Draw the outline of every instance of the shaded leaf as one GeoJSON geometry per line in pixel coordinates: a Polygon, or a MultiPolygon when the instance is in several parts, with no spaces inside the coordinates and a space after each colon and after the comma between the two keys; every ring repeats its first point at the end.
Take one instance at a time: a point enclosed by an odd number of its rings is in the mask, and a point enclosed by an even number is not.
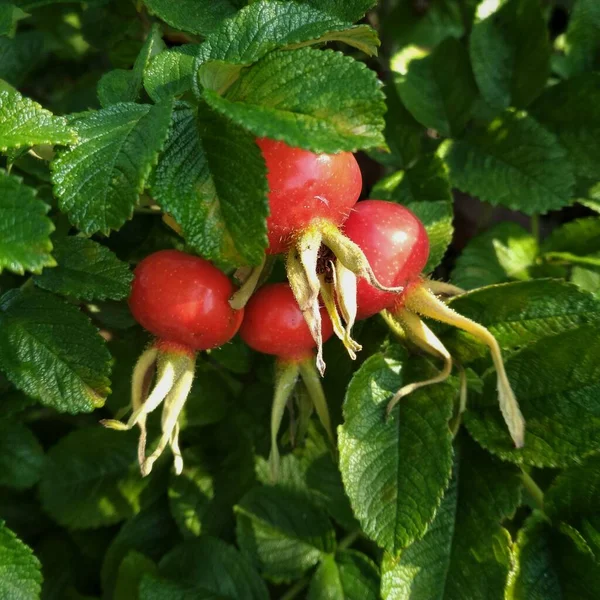
{"type": "Polygon", "coordinates": [[[600,65],[600,5],[594,0],[577,0],[574,5],[566,34],[566,60],[570,75],[575,75],[589,71],[597,70],[600,65]]]}
{"type": "Polygon", "coordinates": [[[36,484],[40,478],[44,462],[44,452],[39,442],[29,428],[16,421],[0,420],[0,485],[20,490],[29,488],[36,484]]]}

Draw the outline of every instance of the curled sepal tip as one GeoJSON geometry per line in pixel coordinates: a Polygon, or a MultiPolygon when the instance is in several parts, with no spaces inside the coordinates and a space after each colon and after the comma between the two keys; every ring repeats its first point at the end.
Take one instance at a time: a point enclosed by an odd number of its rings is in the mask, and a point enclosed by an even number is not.
{"type": "Polygon", "coordinates": [[[175,470],[178,475],[183,471],[183,462],[179,446],[179,427],[178,420],[192,385],[195,366],[195,353],[187,348],[163,346],[159,342],[148,349],[139,358],[132,377],[132,414],[126,423],[110,419],[100,421],[105,427],[121,431],[129,430],[136,426],[140,427],[140,435],[138,445],[138,458],[142,475],[146,476],[150,473],[154,464],[169,444],[173,453],[175,470]],[[158,408],[163,403],[161,422],[162,435],[156,448],[149,456],[145,456],[147,439],[146,421],[149,414],[158,408]],[[154,375],[154,387],[149,390],[154,375]]]}

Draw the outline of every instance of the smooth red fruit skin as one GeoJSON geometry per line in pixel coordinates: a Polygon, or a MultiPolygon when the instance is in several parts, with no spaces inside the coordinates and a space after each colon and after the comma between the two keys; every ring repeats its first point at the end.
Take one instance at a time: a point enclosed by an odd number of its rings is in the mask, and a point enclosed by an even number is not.
{"type": "Polygon", "coordinates": [[[268,174],[270,215],[267,222],[269,244],[268,253],[277,254],[287,251],[295,238],[299,234],[315,219],[326,219],[338,226],[344,222],[360,195],[362,186],[362,176],[357,162],[352,153],[347,152],[331,155],[314,153],[289,146],[282,142],[262,138],[256,140],[265,158],[268,174]]]}
{"type": "MultiPolygon", "coordinates": [[[[345,235],[358,244],[365,254],[379,282],[387,286],[410,286],[419,280],[420,275],[427,262],[429,254],[429,240],[423,224],[409,209],[391,202],[378,200],[365,200],[357,204],[344,226],[345,235]]],[[[373,287],[364,279],[359,279],[357,293],[358,319],[363,319],[395,305],[406,293],[400,295],[388,292],[383,292],[373,287]]]]}
{"type": "Polygon", "coordinates": [[[197,351],[220,346],[230,340],[241,326],[244,310],[232,310],[228,301],[235,289],[227,276],[206,260],[175,250],[163,250],[150,255],[140,262],[135,270],[129,304],[132,313],[137,322],[164,342],[184,346],[197,351]]]}
{"type": "MultiPolygon", "coordinates": [[[[301,311],[291,289],[287,283],[276,283],[266,285],[259,289],[252,297],[245,308],[245,316],[240,331],[241,338],[253,349],[266,354],[274,355],[284,360],[298,361],[313,356],[315,344],[301,311]]],[[[323,342],[330,338],[333,332],[333,328],[329,317],[324,308],[321,308],[323,342]]]]}

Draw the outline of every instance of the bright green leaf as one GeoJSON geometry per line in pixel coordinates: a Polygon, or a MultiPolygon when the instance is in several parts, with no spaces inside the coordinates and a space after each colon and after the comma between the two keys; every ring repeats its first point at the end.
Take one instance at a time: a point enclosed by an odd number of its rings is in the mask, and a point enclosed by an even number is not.
{"type": "Polygon", "coordinates": [[[44,462],[44,455],[42,447],[30,429],[16,421],[6,420],[0,420],[0,485],[16,489],[27,489],[36,484],[40,478],[44,462]]]}
{"type": "Polygon", "coordinates": [[[171,129],[162,155],[151,182],[152,193],[163,209],[172,216],[181,227],[187,242],[199,253],[210,259],[237,264],[259,264],[267,244],[265,220],[268,214],[266,172],[263,158],[251,135],[211,111],[203,109],[198,114],[186,105],[180,104],[175,108],[171,129]]]}
{"type": "Polygon", "coordinates": [[[335,555],[329,555],[324,558],[312,579],[308,593],[308,600],[379,600],[379,576],[376,566],[364,555],[358,552],[350,550],[340,552],[335,555]]]}
{"type": "Polygon", "coordinates": [[[130,292],[130,286],[133,276],[128,265],[120,261],[109,249],[90,239],[75,237],[56,238],[53,253],[58,265],[51,269],[44,269],[43,274],[34,278],[36,285],[50,291],[81,299],[90,301],[95,299],[102,300],[108,299],[119,300],[126,298],[130,292]]]}
{"type": "Polygon", "coordinates": [[[50,207],[37,197],[35,190],[22,183],[18,178],[11,176],[0,170],[0,271],[7,269],[18,274],[23,274],[25,270],[36,272],[40,272],[43,267],[52,266],[56,264],[50,253],[52,249],[50,234],[55,228],[52,222],[46,215],[50,207]]]}
{"type": "Polygon", "coordinates": [[[217,29],[224,19],[235,14],[237,1],[233,0],[143,0],[150,13],[155,15],[170,25],[181,30],[196,34],[205,35],[217,29]]]}
{"type": "Polygon", "coordinates": [[[40,596],[42,580],[41,565],[30,548],[17,538],[15,534],[5,526],[4,522],[0,520],[0,597],[7,600],[38,600],[40,596]]]}
{"type": "Polygon", "coordinates": [[[140,495],[150,480],[141,478],[137,461],[137,432],[115,432],[97,425],[77,430],[61,438],[59,442],[49,450],[40,486],[40,496],[44,510],[61,525],[73,529],[88,529],[115,524],[139,512],[141,501],[140,495]]]}
{"type": "Polygon", "coordinates": [[[485,127],[472,127],[461,140],[446,141],[440,148],[440,153],[448,165],[453,184],[461,190],[496,205],[501,205],[530,214],[542,213],[563,207],[571,203],[574,183],[574,177],[564,149],[553,135],[530,117],[520,112],[506,111],[485,127]]]}
{"type": "Polygon", "coordinates": [[[597,324],[584,326],[552,336],[544,337],[509,358],[506,364],[507,373],[526,422],[525,445],[520,450],[514,447],[504,425],[498,406],[495,371],[487,374],[483,394],[470,397],[466,420],[469,430],[479,443],[502,458],[520,464],[549,467],[563,467],[577,462],[591,452],[600,450],[600,329],[597,324]]]}
{"type": "Polygon", "coordinates": [[[401,98],[405,106],[422,125],[437,131],[445,137],[460,135],[471,115],[471,110],[478,93],[469,62],[468,53],[462,43],[454,38],[449,38],[443,42],[428,56],[422,59],[410,61],[407,75],[397,77],[396,84],[401,98]]]}
{"type": "Polygon", "coordinates": [[[453,409],[453,388],[443,385],[431,387],[425,392],[416,392],[402,399],[388,419],[385,412],[392,395],[403,385],[405,353],[391,352],[387,354],[376,354],[367,359],[350,382],[344,405],[344,422],[339,431],[340,468],[345,486],[355,514],[365,533],[382,547],[394,554],[424,534],[436,511],[450,477],[452,462],[452,438],[448,425],[453,409]]]}
{"type": "Polygon", "coordinates": [[[470,51],[474,74],[483,97],[492,107],[503,108],[513,106],[524,108],[541,93],[545,86],[549,74],[551,49],[547,27],[539,0],[509,0],[501,4],[498,9],[474,26],[470,39],[470,51]]]}
{"type": "Polygon", "coordinates": [[[293,580],[318,563],[322,556],[333,551],[335,547],[335,533],[326,513],[311,502],[310,497],[303,493],[280,487],[263,486],[253,488],[240,502],[236,507],[237,519],[237,539],[242,552],[253,561],[264,575],[277,581],[293,580]]]}
{"type": "Polygon", "coordinates": [[[513,600],[596,600],[600,584],[600,570],[590,554],[580,547],[577,540],[567,532],[553,529],[541,516],[534,514],[526,521],[525,525],[519,532],[516,544],[516,562],[507,597],[513,600]]]}
{"type": "Polygon", "coordinates": [[[461,254],[457,259],[451,278],[453,283],[459,287],[467,290],[517,279],[529,279],[529,270],[534,264],[539,251],[536,238],[519,225],[512,222],[502,222],[470,240],[461,254]]]}
{"type": "Polygon", "coordinates": [[[46,405],[66,413],[90,412],[103,404],[109,392],[110,356],[104,342],[86,316],[75,307],[46,292],[12,290],[3,296],[0,302],[0,366],[7,376],[17,387],[46,405]]]}
{"type": "Polygon", "coordinates": [[[542,249],[545,252],[568,252],[576,255],[583,256],[596,253],[600,251],[600,217],[588,217],[571,221],[553,230],[549,237],[543,242],[542,249]]]}
{"type": "Polygon", "coordinates": [[[507,581],[511,560],[511,536],[500,524],[512,515],[520,502],[520,482],[517,469],[503,463],[484,452],[465,437],[462,441],[456,474],[429,529],[423,538],[402,551],[397,559],[386,553],[382,567],[382,597],[386,600],[421,600],[433,598],[440,600],[463,600],[467,598],[485,598],[489,600],[504,600],[504,587],[507,581]]]}
{"type": "Polygon", "coordinates": [[[53,163],[53,178],[55,193],[59,199],[61,210],[67,212],[73,224],[86,233],[102,232],[107,233],[112,229],[119,229],[132,215],[147,178],[167,135],[172,109],[169,102],[153,106],[128,103],[118,104],[102,110],[86,113],[72,123],[79,137],[79,143],[69,150],[61,153],[53,163]]]}
{"type": "Polygon", "coordinates": [[[256,135],[280,139],[291,145],[318,152],[354,151],[360,148],[369,148],[383,144],[382,130],[384,126],[383,116],[384,108],[383,97],[375,73],[351,58],[336,52],[302,48],[297,50],[272,52],[243,73],[223,98],[210,90],[204,90],[204,97],[212,107],[256,135]]]}
{"type": "Polygon", "coordinates": [[[169,595],[164,598],[171,598],[191,600],[206,598],[230,600],[267,600],[269,596],[265,584],[245,558],[233,547],[218,539],[206,536],[186,542],[174,548],[160,563],[160,573],[191,594],[179,596],[169,595]]]}
{"type": "Polygon", "coordinates": [[[568,70],[571,76],[595,70],[600,67],[600,5],[594,0],[577,0],[574,4],[566,34],[566,42],[565,47],[568,70]]]}
{"type": "Polygon", "coordinates": [[[0,151],[12,148],[17,148],[39,144],[68,144],[76,142],[76,136],[73,130],[68,126],[65,118],[54,116],[35,102],[19,94],[16,90],[6,89],[0,89],[0,151]]]}

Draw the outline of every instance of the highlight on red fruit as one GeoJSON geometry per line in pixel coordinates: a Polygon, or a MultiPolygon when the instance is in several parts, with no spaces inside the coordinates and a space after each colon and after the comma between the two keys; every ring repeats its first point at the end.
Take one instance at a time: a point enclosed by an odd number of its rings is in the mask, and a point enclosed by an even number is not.
{"type": "MultiPolygon", "coordinates": [[[[315,153],[288,146],[283,142],[262,138],[257,141],[265,159],[268,173],[270,216],[267,222],[270,254],[286,253],[286,266],[289,283],[317,346],[317,367],[322,374],[325,366],[322,356],[322,321],[319,296],[321,294],[334,325],[335,334],[341,338],[351,356],[360,348],[352,339],[350,333],[355,317],[356,278],[363,278],[379,289],[394,293],[400,289],[384,285],[376,278],[367,259],[357,244],[339,230],[350,214],[360,195],[362,184],[360,170],[354,156],[347,152],[332,155],[315,153]]],[[[245,305],[256,286],[263,264],[250,275],[231,301],[232,306],[237,308],[245,305]]]]}
{"type": "MultiPolygon", "coordinates": [[[[315,342],[300,310],[290,287],[287,283],[266,284],[253,295],[246,307],[244,319],[240,332],[241,337],[252,349],[276,356],[276,367],[275,386],[271,418],[271,448],[270,461],[272,480],[277,481],[280,460],[277,439],[285,409],[294,392],[298,378],[302,380],[314,408],[332,443],[333,435],[327,403],[314,362],[315,342]]],[[[327,315],[323,310],[322,331],[324,342],[333,334],[333,327],[327,315]]]]}
{"type": "Polygon", "coordinates": [[[180,475],[184,466],[179,444],[179,427],[178,420],[192,385],[197,351],[210,349],[228,342],[236,333],[242,322],[244,311],[232,309],[228,301],[235,288],[227,276],[206,260],[175,250],[165,250],[154,253],[142,260],[135,269],[129,305],[135,320],[157,338],[154,342],[139,358],[132,377],[132,414],[126,424],[116,420],[103,420],[103,426],[119,430],[128,430],[137,425],[141,430],[138,448],[138,456],[142,475],[150,474],[154,463],[169,444],[173,453],[175,470],[180,475]],[[163,402],[162,434],[157,447],[146,457],[146,422],[148,414],[155,410],[163,402]],[[150,392],[152,379],[155,384],[150,392]]]}

